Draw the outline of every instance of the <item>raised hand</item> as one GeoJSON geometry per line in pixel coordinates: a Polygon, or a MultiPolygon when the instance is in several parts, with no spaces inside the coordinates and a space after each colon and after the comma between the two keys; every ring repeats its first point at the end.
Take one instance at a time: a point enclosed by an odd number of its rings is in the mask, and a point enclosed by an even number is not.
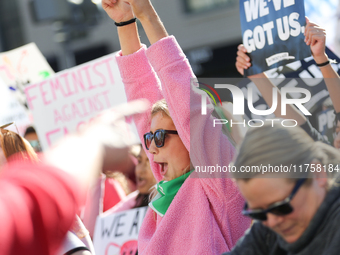
{"type": "Polygon", "coordinates": [[[251,65],[250,61],[250,57],[247,55],[247,51],[244,45],[240,44],[238,47],[237,55],[236,59],[236,63],[235,64],[236,68],[241,75],[244,75],[244,69],[248,69],[251,65]]]}
{"type": "Polygon", "coordinates": [[[121,0],[102,0],[102,6],[103,8],[111,19],[118,23],[121,22],[131,20],[134,16],[130,5],[128,2],[121,0]]]}
{"type": "Polygon", "coordinates": [[[325,29],[321,28],[317,24],[310,22],[308,18],[306,16],[306,21],[305,36],[305,40],[306,44],[310,46],[311,51],[316,63],[322,63],[328,60],[327,56],[325,52],[326,34],[325,29]]]}
{"type": "Polygon", "coordinates": [[[131,5],[134,14],[140,21],[151,16],[149,15],[155,15],[155,12],[151,3],[149,0],[123,0],[125,1],[131,5]]]}
{"type": "Polygon", "coordinates": [[[124,157],[128,156],[128,147],[136,142],[132,133],[128,133],[125,123],[125,117],[146,111],[149,107],[148,102],[139,100],[110,109],[103,112],[90,123],[77,133],[68,135],[61,140],[52,148],[44,154],[46,161],[70,174],[76,178],[83,189],[85,190],[96,181],[99,174],[103,169],[113,169],[112,167],[120,163],[124,157]]]}
{"type": "Polygon", "coordinates": [[[134,14],[140,21],[151,44],[155,43],[161,39],[167,37],[168,35],[166,30],[157,13],[149,0],[123,0],[130,4],[134,14]]]}

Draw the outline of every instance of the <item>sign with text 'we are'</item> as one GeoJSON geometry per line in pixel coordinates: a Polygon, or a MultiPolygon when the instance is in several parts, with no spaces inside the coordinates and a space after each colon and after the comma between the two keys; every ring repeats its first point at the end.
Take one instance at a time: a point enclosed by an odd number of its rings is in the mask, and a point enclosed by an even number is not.
{"type": "Polygon", "coordinates": [[[139,231],[148,208],[149,207],[143,207],[115,213],[108,215],[102,216],[98,216],[96,223],[94,236],[93,238],[95,251],[97,255],[108,255],[115,254],[119,255],[128,254],[136,254],[137,248],[137,243],[139,231]]]}

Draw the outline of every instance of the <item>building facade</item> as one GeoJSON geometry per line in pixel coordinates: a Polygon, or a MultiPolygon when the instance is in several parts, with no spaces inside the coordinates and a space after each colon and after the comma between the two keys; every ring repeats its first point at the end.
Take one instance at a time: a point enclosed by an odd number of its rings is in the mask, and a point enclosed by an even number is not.
{"type": "MultiPolygon", "coordinates": [[[[2,0],[0,8],[0,34],[2,51],[9,50],[34,41],[56,72],[71,66],[80,64],[110,53],[120,49],[116,28],[111,19],[101,10],[95,25],[91,24],[85,26],[83,21],[71,30],[67,22],[37,21],[37,15],[33,10],[34,4],[40,8],[40,19],[44,19],[57,9],[62,11],[65,4],[61,2],[66,0],[2,0]],[[47,8],[53,6],[52,10],[47,8]]],[[[197,76],[221,77],[238,75],[234,66],[237,46],[241,41],[241,31],[239,19],[239,9],[237,0],[156,0],[153,4],[170,34],[175,35],[190,61],[197,76]]],[[[148,45],[148,41],[142,28],[139,23],[139,30],[142,42],[148,45]]],[[[79,16],[75,11],[71,9],[70,15],[79,16]]],[[[62,13],[61,18],[68,14],[62,13]]],[[[90,1],[83,0],[83,4],[90,1]]],[[[88,12],[86,16],[92,16],[88,12]]]]}

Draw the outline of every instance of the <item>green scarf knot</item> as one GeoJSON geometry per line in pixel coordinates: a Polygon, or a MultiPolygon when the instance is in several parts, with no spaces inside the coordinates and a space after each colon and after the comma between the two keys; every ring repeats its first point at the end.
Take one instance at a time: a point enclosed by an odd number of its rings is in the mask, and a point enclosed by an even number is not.
{"type": "Polygon", "coordinates": [[[157,184],[156,185],[156,189],[158,193],[155,197],[149,204],[150,207],[158,214],[162,217],[164,216],[171,203],[184,182],[194,170],[193,170],[181,176],[170,181],[161,181],[157,184]]]}

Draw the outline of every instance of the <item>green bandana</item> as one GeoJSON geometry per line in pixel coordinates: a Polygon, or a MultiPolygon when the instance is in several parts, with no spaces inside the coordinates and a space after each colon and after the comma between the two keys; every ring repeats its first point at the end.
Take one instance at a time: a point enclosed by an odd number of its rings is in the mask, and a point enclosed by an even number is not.
{"type": "Polygon", "coordinates": [[[193,171],[193,170],[177,178],[170,181],[160,181],[156,186],[158,193],[155,197],[149,204],[150,207],[158,214],[163,217],[178,191],[181,187],[184,182],[193,171]]]}

